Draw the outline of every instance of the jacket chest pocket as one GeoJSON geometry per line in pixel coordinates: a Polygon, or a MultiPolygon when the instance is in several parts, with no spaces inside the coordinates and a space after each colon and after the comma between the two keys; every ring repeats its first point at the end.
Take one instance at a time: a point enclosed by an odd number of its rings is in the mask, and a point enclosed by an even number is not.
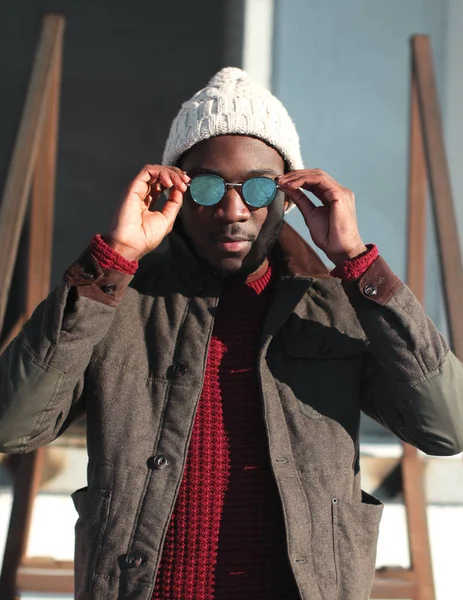
{"type": "Polygon", "coordinates": [[[290,329],[282,331],[283,367],[280,371],[280,376],[290,387],[298,403],[299,409],[305,416],[316,419],[332,418],[338,421],[358,416],[360,408],[360,376],[364,345],[363,340],[350,337],[334,329],[319,326],[322,330],[316,334],[318,327],[300,326],[296,333],[290,329]]]}

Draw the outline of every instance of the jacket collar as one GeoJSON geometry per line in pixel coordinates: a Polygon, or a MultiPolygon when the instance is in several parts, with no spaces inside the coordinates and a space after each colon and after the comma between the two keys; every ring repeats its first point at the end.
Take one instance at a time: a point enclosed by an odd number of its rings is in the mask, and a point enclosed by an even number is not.
{"type": "MultiPolygon", "coordinates": [[[[273,255],[281,274],[286,276],[325,278],[330,277],[329,270],[315,251],[290,225],[284,222],[278,241],[273,251],[273,255]]],[[[170,254],[174,263],[180,270],[198,274],[202,271],[201,265],[196,258],[187,241],[181,233],[174,230],[169,237],[170,254]]]]}
{"type": "Polygon", "coordinates": [[[284,222],[274,253],[276,259],[283,268],[287,275],[293,276],[323,278],[330,277],[329,270],[315,251],[290,225],[284,222]]]}

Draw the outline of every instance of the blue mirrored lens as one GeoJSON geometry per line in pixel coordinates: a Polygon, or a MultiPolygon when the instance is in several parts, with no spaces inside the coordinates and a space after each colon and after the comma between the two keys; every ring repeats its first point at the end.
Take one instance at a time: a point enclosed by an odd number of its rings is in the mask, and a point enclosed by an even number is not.
{"type": "Polygon", "coordinates": [[[211,206],[217,204],[221,200],[225,193],[225,185],[222,179],[215,175],[209,175],[205,174],[194,177],[191,181],[190,186],[190,193],[194,201],[199,204],[205,206],[211,206]]]}
{"type": "Polygon", "coordinates": [[[267,177],[256,177],[249,179],[243,183],[242,189],[243,197],[248,205],[259,208],[267,206],[275,199],[277,191],[277,185],[275,181],[267,177]]]}

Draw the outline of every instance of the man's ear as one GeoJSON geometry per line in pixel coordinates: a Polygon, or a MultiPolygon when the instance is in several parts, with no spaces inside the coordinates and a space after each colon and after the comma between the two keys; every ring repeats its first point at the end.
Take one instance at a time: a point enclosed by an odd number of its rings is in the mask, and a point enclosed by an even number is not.
{"type": "Polygon", "coordinates": [[[284,203],[284,214],[286,215],[294,206],[294,202],[290,199],[288,195],[285,194],[284,203]]]}

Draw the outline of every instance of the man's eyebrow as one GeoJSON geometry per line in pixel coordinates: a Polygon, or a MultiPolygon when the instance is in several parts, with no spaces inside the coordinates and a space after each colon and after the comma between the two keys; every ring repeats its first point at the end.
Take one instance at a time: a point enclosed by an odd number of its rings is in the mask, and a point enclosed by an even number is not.
{"type": "MultiPolygon", "coordinates": [[[[281,174],[272,169],[268,168],[264,168],[262,169],[254,169],[246,172],[246,177],[242,180],[248,179],[252,177],[265,176],[271,176],[276,177],[281,174]]],[[[224,178],[222,174],[217,170],[212,168],[202,167],[193,168],[187,172],[192,177],[197,175],[210,174],[216,175],[222,178],[224,178]]]]}
{"type": "Polygon", "coordinates": [[[222,176],[219,171],[216,170],[211,168],[203,167],[192,167],[194,168],[188,170],[187,172],[190,176],[191,177],[198,175],[209,174],[218,175],[216,176],[222,177],[222,176]]]}
{"type": "Polygon", "coordinates": [[[258,169],[252,170],[247,173],[247,177],[265,176],[268,175],[276,177],[281,174],[274,170],[269,168],[265,168],[263,169],[258,169]]]}

